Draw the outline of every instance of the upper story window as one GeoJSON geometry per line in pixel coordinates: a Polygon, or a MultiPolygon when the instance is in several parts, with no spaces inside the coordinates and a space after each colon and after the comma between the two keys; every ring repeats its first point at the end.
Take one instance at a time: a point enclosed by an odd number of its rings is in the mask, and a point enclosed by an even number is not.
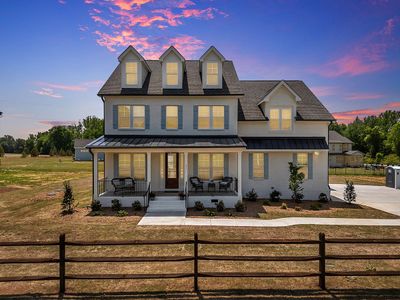
{"type": "Polygon", "coordinates": [[[130,106],[120,105],[118,107],[118,128],[130,128],[130,106]]]}
{"type": "Polygon", "coordinates": [[[178,129],[178,106],[166,106],[166,129],[178,129]]]}
{"type": "Polygon", "coordinates": [[[145,105],[136,105],[132,106],[126,105],[118,105],[117,114],[118,112],[117,118],[118,122],[117,125],[119,126],[113,128],[124,129],[145,129],[145,105]]]}
{"type": "Polygon", "coordinates": [[[138,83],[138,63],[136,62],[126,62],[125,66],[126,72],[126,84],[129,85],[137,85],[138,83]]]}
{"type": "Polygon", "coordinates": [[[290,108],[271,108],[270,111],[269,119],[270,129],[273,130],[283,130],[283,131],[292,129],[292,109],[290,108]]]}
{"type": "Polygon", "coordinates": [[[216,62],[207,62],[206,65],[206,73],[207,71],[206,78],[206,84],[210,86],[215,86],[219,85],[218,74],[218,63],[216,62]]]}
{"type": "Polygon", "coordinates": [[[225,119],[225,107],[223,106],[199,106],[198,109],[198,128],[201,129],[224,129],[225,119]]]}
{"type": "Polygon", "coordinates": [[[133,114],[133,128],[136,129],[145,129],[145,107],[142,105],[134,105],[136,106],[132,106],[133,114]]]}
{"type": "Polygon", "coordinates": [[[166,65],[166,85],[169,86],[174,86],[178,85],[179,79],[178,66],[178,62],[167,62],[166,65]]]}

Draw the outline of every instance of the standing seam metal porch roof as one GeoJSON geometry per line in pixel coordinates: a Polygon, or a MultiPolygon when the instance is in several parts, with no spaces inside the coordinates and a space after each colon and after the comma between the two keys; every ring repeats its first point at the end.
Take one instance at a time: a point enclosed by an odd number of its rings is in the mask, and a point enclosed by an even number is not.
{"type": "Polygon", "coordinates": [[[328,145],[324,137],[243,137],[244,142],[247,144],[247,149],[251,149],[280,150],[325,150],[329,149],[328,145]]]}

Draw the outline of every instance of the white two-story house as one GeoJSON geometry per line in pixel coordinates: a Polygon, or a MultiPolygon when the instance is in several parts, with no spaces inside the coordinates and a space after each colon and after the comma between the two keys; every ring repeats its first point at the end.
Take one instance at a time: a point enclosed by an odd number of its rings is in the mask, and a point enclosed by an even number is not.
{"type": "Polygon", "coordinates": [[[223,200],[226,207],[233,207],[250,190],[254,188],[260,197],[268,197],[273,188],[280,191],[283,198],[291,198],[288,183],[289,174],[288,163],[294,162],[301,166],[306,177],[304,188],[305,199],[317,199],[320,193],[329,194],[328,179],[328,125],[335,119],[301,80],[239,80],[233,62],[226,59],[215,47],[211,47],[197,60],[186,60],[174,47],[170,47],[158,60],[146,60],[131,45],[118,57],[119,63],[98,94],[104,103],[105,135],[87,145],[93,156],[93,198],[101,201],[103,206],[110,206],[113,199],[119,199],[123,206],[130,206],[135,199],[140,201],[152,211],[170,207],[166,204],[179,201],[178,194],[186,200],[179,202],[183,209],[194,206],[195,201],[201,201],[207,207],[213,207],[216,200],[223,200]],[[135,188],[130,188],[130,181],[120,190],[114,183],[121,184],[118,178],[134,178],[135,188]],[[104,153],[104,173],[99,175],[98,162],[99,153],[104,153]],[[148,201],[149,190],[155,194],[155,201],[148,201]]]}

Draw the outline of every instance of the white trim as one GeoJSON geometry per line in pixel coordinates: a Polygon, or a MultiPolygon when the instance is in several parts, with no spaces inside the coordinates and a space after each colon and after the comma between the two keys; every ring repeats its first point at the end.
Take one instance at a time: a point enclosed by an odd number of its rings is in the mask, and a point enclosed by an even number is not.
{"type": "Polygon", "coordinates": [[[199,61],[202,62],[203,62],[206,57],[212,52],[213,52],[218,56],[222,63],[223,62],[226,60],[224,56],[213,46],[212,46],[200,57],[199,61]]]}
{"type": "Polygon", "coordinates": [[[259,105],[264,102],[269,102],[272,96],[279,88],[283,86],[285,87],[295,96],[296,102],[298,102],[302,100],[300,96],[291,89],[286,82],[282,80],[279,84],[278,84],[267,94],[263,97],[263,99],[256,105],[259,105]]]}
{"type": "Polygon", "coordinates": [[[162,63],[164,59],[172,52],[183,62],[185,61],[185,59],[181,53],[173,46],[171,45],[160,57],[159,59],[162,63]]]}
{"type": "Polygon", "coordinates": [[[149,72],[151,71],[151,70],[147,63],[145,59],[135,48],[130,45],[130,46],[123,51],[119,56],[118,59],[121,63],[125,56],[131,52],[138,57],[141,62],[143,62],[144,65],[149,72]]]}

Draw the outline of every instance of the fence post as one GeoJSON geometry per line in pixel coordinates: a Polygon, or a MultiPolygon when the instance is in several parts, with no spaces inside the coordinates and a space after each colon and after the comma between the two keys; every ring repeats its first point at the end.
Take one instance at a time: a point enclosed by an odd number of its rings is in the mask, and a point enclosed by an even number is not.
{"type": "Polygon", "coordinates": [[[194,290],[197,291],[198,291],[198,235],[196,232],[194,235],[194,290]]]}
{"type": "Polygon", "coordinates": [[[62,297],[64,295],[65,291],[65,234],[61,234],[59,237],[59,295],[62,297]]]}
{"type": "Polygon", "coordinates": [[[326,276],[325,257],[326,253],[325,246],[325,234],[323,233],[319,233],[319,274],[320,272],[319,279],[319,287],[322,289],[326,289],[325,274],[326,276]]]}

